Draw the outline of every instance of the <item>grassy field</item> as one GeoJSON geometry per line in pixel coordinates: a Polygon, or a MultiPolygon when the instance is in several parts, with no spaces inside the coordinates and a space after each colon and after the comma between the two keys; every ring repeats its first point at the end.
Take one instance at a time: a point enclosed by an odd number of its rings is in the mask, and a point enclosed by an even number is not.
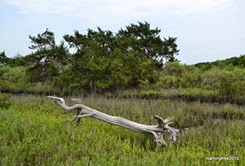
{"type": "Polygon", "coordinates": [[[169,116],[174,116],[174,122],[172,126],[181,130],[181,135],[177,142],[166,147],[157,148],[151,135],[139,133],[123,128],[111,125],[92,118],[82,119],[80,124],[65,122],[72,118],[73,114],[64,114],[59,106],[49,100],[45,97],[25,96],[9,96],[10,100],[10,106],[6,108],[0,108],[0,165],[97,165],[194,165],[241,165],[245,164],[244,159],[245,153],[244,149],[245,145],[245,107],[226,104],[221,105],[215,104],[203,104],[199,102],[188,103],[179,101],[161,100],[127,99],[109,99],[101,97],[87,97],[82,99],[84,104],[103,112],[113,115],[120,116],[131,120],[146,124],[156,124],[155,120],[151,120],[151,116],[156,114],[165,118],[169,116]],[[213,159],[222,159],[210,157],[231,157],[219,161],[213,159]]]}

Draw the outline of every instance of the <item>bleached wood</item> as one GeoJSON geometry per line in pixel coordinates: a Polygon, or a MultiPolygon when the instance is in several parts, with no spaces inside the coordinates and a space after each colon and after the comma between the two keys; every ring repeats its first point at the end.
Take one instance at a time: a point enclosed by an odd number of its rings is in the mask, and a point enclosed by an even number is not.
{"type": "MultiPolygon", "coordinates": [[[[53,96],[46,96],[49,98],[54,100],[63,108],[65,112],[68,112],[75,109],[79,109],[80,111],[74,118],[72,121],[76,120],[79,122],[81,118],[88,117],[96,118],[97,119],[116,125],[132,130],[139,132],[147,133],[151,133],[154,137],[155,142],[158,144],[166,144],[165,140],[163,139],[163,135],[164,133],[168,133],[170,135],[169,139],[175,141],[179,135],[179,130],[171,127],[168,125],[170,124],[173,117],[171,117],[164,119],[157,115],[153,115],[153,119],[157,120],[158,124],[159,125],[147,125],[128,120],[124,118],[116,116],[112,116],[89,107],[82,104],[76,104],[72,106],[67,106],[64,99],[59,97],[53,96]]],[[[77,99],[74,100],[78,101],[77,99]]]]}

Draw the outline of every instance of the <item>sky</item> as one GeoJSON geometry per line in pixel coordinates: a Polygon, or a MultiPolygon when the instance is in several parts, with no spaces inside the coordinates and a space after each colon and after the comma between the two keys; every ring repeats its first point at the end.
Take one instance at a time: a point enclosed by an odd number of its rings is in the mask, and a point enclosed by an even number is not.
{"type": "Polygon", "coordinates": [[[72,35],[76,29],[81,33],[86,34],[88,29],[96,29],[98,26],[104,30],[109,30],[116,32],[120,29],[132,23],[135,24],[146,21],[154,28],[158,27],[161,31],[160,35],[162,39],[165,37],[177,37],[177,45],[180,50],[179,54],[176,58],[182,63],[189,64],[219,60],[241,55],[245,55],[245,0],[122,0],[34,0],[0,0],[0,52],[4,51],[8,57],[13,57],[17,55],[27,55],[33,51],[28,48],[31,44],[29,35],[34,36],[44,32],[46,28],[55,33],[55,38],[58,43],[63,39],[63,35],[68,34],[72,35]]]}

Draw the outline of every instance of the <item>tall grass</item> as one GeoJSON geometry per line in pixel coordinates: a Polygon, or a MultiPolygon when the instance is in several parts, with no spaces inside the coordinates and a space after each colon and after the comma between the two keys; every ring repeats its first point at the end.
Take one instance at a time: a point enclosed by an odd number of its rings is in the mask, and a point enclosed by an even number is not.
{"type": "Polygon", "coordinates": [[[163,117],[175,116],[173,126],[182,130],[181,136],[176,143],[166,147],[156,149],[151,135],[139,133],[120,127],[111,125],[92,118],[82,119],[80,124],[65,122],[72,117],[72,114],[63,114],[61,108],[44,97],[22,96],[12,96],[9,108],[0,108],[0,153],[1,165],[221,165],[240,165],[244,164],[245,130],[245,111],[244,107],[227,104],[222,105],[204,104],[198,102],[192,103],[187,103],[178,101],[162,100],[126,99],[109,99],[95,96],[87,97],[82,99],[83,103],[98,110],[109,114],[123,117],[135,121],[146,124],[156,124],[151,118],[152,115],[157,114],[163,117]],[[214,156],[228,157],[230,156],[239,157],[239,160],[233,161],[209,161],[204,158],[214,156]]]}

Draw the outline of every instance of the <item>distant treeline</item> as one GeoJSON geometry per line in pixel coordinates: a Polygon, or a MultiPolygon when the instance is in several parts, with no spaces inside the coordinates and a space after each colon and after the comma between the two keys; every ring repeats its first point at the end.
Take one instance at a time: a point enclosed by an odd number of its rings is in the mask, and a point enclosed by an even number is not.
{"type": "Polygon", "coordinates": [[[134,96],[162,96],[166,97],[177,96],[187,96],[200,99],[238,100],[243,102],[245,97],[245,55],[228,59],[192,65],[181,64],[176,57],[179,51],[176,43],[177,38],[173,37],[163,38],[160,37],[160,29],[156,28],[151,28],[149,23],[145,22],[139,22],[136,24],[131,24],[115,33],[108,30],[102,30],[99,26],[96,30],[89,29],[85,35],[76,30],[73,35],[63,35],[63,41],[56,45],[54,33],[48,30],[36,36],[29,36],[31,43],[29,48],[33,50],[32,54],[10,58],[6,56],[4,51],[0,53],[0,92],[45,94],[50,93],[71,95],[74,94],[99,93],[120,96],[127,96],[131,94],[134,96]]]}
{"type": "Polygon", "coordinates": [[[221,67],[223,68],[229,66],[234,66],[242,68],[245,68],[245,57],[244,55],[239,57],[234,57],[223,60],[219,60],[212,62],[208,62],[198,63],[193,66],[195,66],[199,68],[205,69],[207,69],[205,70],[210,69],[214,66],[221,67]]]}

